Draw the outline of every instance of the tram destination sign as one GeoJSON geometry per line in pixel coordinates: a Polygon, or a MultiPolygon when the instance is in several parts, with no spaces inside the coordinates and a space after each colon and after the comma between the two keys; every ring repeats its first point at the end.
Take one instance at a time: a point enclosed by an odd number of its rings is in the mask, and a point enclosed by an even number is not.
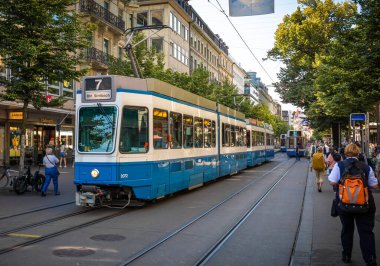
{"type": "Polygon", "coordinates": [[[112,96],[112,81],[111,77],[95,77],[93,78],[86,78],[84,82],[84,96],[87,101],[111,100],[112,96]]]}

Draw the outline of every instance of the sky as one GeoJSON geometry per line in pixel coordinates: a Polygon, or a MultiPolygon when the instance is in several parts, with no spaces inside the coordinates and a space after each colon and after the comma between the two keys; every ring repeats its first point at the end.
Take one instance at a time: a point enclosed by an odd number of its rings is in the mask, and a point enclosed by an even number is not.
{"type": "MultiPolygon", "coordinates": [[[[220,11],[219,2],[226,14],[229,15],[229,8],[228,4],[229,0],[190,0],[189,3],[202,18],[212,31],[220,36],[229,48],[229,54],[247,71],[255,71],[261,79],[267,86],[278,80],[277,75],[281,66],[281,61],[261,60],[266,57],[267,53],[274,45],[274,35],[278,25],[282,22],[283,18],[286,14],[291,14],[297,9],[297,0],[275,0],[275,13],[271,14],[255,16],[235,17],[230,17],[230,19],[235,26],[254,54],[269,75],[262,69],[236,32],[224,14],[220,11]]],[[[273,99],[281,103],[283,110],[296,110],[295,106],[288,104],[283,104],[278,94],[274,92],[274,87],[268,87],[269,92],[273,99]]]]}

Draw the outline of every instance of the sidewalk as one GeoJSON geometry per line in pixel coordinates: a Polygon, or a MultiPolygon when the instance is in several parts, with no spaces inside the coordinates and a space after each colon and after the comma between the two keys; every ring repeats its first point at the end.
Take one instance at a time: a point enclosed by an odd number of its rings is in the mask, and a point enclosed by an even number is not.
{"type": "MultiPolygon", "coordinates": [[[[321,194],[318,192],[315,180],[315,173],[309,171],[303,213],[298,237],[293,259],[291,265],[346,265],[341,260],[341,253],[342,249],[340,239],[341,225],[339,217],[334,218],[330,216],[331,205],[335,194],[328,182],[326,173],[321,194]]],[[[352,261],[349,265],[353,266],[366,264],[362,258],[359,243],[359,236],[355,230],[352,261]]],[[[375,226],[374,230],[376,242],[376,250],[379,257],[380,251],[380,215],[375,215],[375,226]]],[[[378,209],[380,205],[380,194],[376,191],[373,193],[378,209]]]]}

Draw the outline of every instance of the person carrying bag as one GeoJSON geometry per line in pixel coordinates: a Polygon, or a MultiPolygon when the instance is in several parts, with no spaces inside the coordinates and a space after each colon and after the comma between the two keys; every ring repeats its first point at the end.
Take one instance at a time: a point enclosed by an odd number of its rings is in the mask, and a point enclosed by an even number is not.
{"type": "Polygon", "coordinates": [[[51,148],[47,148],[45,157],[43,159],[43,163],[45,166],[45,181],[42,188],[41,192],[41,196],[44,197],[46,196],[46,191],[49,185],[51,180],[53,180],[54,188],[54,194],[56,195],[60,195],[60,193],[58,190],[58,175],[60,174],[58,170],[57,163],[59,162],[58,158],[54,155],[53,156],[52,150],[51,148]]]}

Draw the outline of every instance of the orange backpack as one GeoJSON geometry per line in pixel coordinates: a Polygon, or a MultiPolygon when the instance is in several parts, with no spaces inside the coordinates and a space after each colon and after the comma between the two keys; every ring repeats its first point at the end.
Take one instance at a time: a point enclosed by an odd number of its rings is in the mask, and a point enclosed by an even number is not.
{"type": "Polygon", "coordinates": [[[345,168],[339,183],[339,191],[340,207],[344,212],[351,213],[364,213],[368,211],[369,207],[368,201],[369,199],[367,180],[365,178],[365,174],[364,170],[362,166],[360,166],[359,162],[355,161],[351,163],[344,161],[345,168]]]}

